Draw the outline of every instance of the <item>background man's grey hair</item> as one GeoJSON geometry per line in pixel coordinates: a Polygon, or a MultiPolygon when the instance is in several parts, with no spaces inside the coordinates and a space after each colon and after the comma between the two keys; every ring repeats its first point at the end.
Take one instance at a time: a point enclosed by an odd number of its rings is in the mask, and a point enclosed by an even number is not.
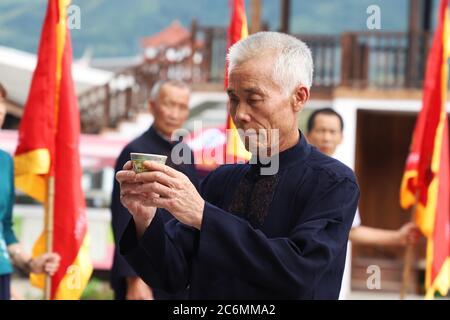
{"type": "Polygon", "coordinates": [[[176,87],[181,88],[185,88],[189,90],[190,91],[191,90],[190,86],[186,83],[180,80],[158,80],[153,86],[150,93],[150,100],[152,101],[156,101],[158,100],[161,88],[166,84],[169,84],[176,87]]]}
{"type": "Polygon", "coordinates": [[[291,94],[297,85],[303,85],[309,88],[311,87],[313,78],[313,62],[311,52],[307,45],[300,40],[292,36],[286,34],[275,32],[258,32],[235,44],[231,47],[227,56],[229,66],[228,75],[238,66],[250,60],[261,56],[265,54],[277,54],[273,66],[273,79],[287,94],[291,94]]]}

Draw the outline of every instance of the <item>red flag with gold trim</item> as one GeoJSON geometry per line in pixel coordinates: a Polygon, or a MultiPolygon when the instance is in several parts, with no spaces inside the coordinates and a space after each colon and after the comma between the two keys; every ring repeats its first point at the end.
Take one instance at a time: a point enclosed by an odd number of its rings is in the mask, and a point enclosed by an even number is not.
{"type": "MultiPolygon", "coordinates": [[[[82,172],[78,148],[80,131],[79,111],[71,73],[72,61],[72,50],[70,36],[67,26],[66,10],[70,0],[49,0],[38,52],[38,62],[34,72],[28,97],[19,129],[19,142],[15,154],[15,184],[21,190],[43,204],[48,208],[50,204],[48,200],[48,182],[50,177],[54,177],[55,184],[53,206],[52,239],[48,239],[45,230],[35,244],[33,251],[34,256],[45,253],[47,240],[53,244],[52,250],[61,256],[60,268],[52,278],[51,285],[51,299],[79,299],[92,273],[92,266],[89,254],[89,241],[87,226],[85,200],[81,185],[82,172]]],[[[44,283],[44,276],[31,275],[32,284],[43,287],[44,283]]]]}
{"type": "Polygon", "coordinates": [[[416,222],[427,240],[426,267],[426,298],[432,298],[437,290],[442,295],[446,295],[450,286],[450,189],[448,123],[448,119],[445,107],[447,98],[448,64],[450,49],[449,43],[450,39],[449,27],[448,0],[441,0],[439,10],[438,22],[428,59],[424,84],[423,105],[418,117],[414,131],[409,155],[407,159],[400,194],[400,204],[405,209],[416,204],[416,222]]]}

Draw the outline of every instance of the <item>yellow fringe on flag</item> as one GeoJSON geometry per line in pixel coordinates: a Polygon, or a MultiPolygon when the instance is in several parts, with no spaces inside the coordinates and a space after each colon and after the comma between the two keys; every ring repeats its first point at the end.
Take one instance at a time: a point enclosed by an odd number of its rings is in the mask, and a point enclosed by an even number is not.
{"type": "MultiPolygon", "coordinates": [[[[87,233],[84,238],[83,242],[78,252],[78,254],[73,264],[68,267],[65,275],[59,284],[54,299],[59,300],[79,300],[88,282],[93,271],[90,255],[90,242],[91,242],[89,234],[87,233]]],[[[45,233],[42,233],[40,237],[33,247],[33,256],[37,256],[46,252],[45,233]]],[[[45,284],[45,276],[42,274],[30,274],[30,281],[33,286],[43,289],[45,284]]]]}
{"type": "Polygon", "coordinates": [[[47,190],[47,180],[44,176],[49,172],[50,166],[50,154],[48,149],[37,149],[14,157],[15,183],[16,187],[36,200],[42,203],[46,202],[47,190]]]}

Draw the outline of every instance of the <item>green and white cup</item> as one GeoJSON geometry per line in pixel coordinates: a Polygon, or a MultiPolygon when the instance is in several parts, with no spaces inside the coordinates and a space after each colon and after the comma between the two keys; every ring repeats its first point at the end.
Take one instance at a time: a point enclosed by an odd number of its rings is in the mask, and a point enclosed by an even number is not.
{"type": "Polygon", "coordinates": [[[133,165],[133,169],[136,173],[140,173],[144,172],[149,171],[143,164],[144,161],[151,161],[163,164],[165,164],[167,159],[167,156],[154,154],[136,153],[130,153],[130,157],[133,165]]]}

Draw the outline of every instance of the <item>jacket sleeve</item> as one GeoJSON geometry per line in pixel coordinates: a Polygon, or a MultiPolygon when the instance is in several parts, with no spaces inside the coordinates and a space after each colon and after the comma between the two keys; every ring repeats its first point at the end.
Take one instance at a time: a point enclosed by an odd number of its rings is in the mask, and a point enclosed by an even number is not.
{"type": "MultiPolygon", "coordinates": [[[[126,227],[131,219],[131,215],[125,207],[120,203],[120,187],[114,175],[114,181],[111,199],[111,210],[112,218],[111,220],[116,249],[114,255],[114,277],[129,277],[136,276],[136,273],[128,263],[118,252],[119,241],[126,227]]],[[[123,165],[128,161],[128,150],[124,149],[117,160],[115,168],[115,173],[123,168],[123,165]]]]}
{"type": "MultiPolygon", "coordinates": [[[[197,251],[198,247],[199,231],[183,224],[174,219],[164,223],[164,210],[158,209],[153,220],[141,239],[137,239],[136,231],[133,219],[131,219],[120,241],[120,253],[146,283],[155,288],[162,289],[170,293],[174,293],[184,289],[190,284],[190,278],[193,258],[197,251]]],[[[215,173],[211,173],[208,177],[205,178],[200,187],[202,196],[205,197],[203,186],[207,185],[210,177],[215,173]]]]}
{"type": "Polygon", "coordinates": [[[183,224],[174,219],[164,224],[162,217],[163,212],[159,209],[151,224],[144,234],[141,239],[137,239],[134,221],[131,220],[120,242],[120,252],[143,280],[152,287],[164,290],[170,293],[176,293],[186,288],[190,283],[190,279],[192,259],[196,251],[198,239],[198,231],[183,224]]]}

